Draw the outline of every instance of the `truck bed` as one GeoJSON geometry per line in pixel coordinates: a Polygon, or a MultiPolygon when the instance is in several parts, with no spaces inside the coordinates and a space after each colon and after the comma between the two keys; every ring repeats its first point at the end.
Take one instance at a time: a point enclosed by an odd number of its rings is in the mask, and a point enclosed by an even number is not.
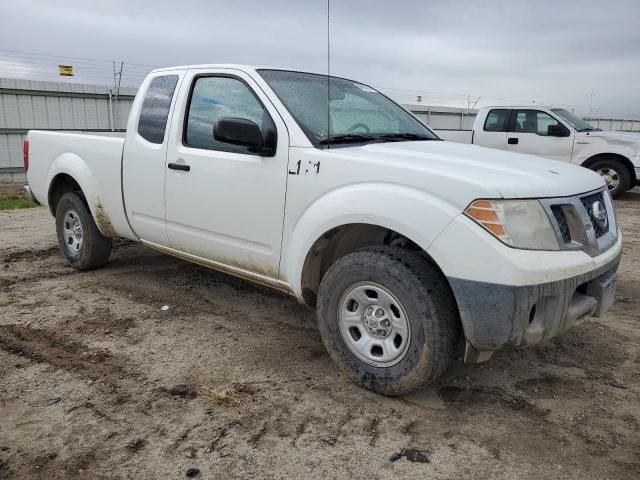
{"type": "Polygon", "coordinates": [[[434,129],[434,130],[438,136],[447,141],[465,144],[471,144],[473,137],[473,131],[471,130],[440,129],[434,129]]]}
{"type": "Polygon", "coordinates": [[[118,237],[135,238],[126,219],[123,203],[121,175],[121,161],[124,144],[124,138],[110,134],[104,135],[42,131],[35,130],[28,133],[30,162],[27,177],[34,196],[41,204],[49,206],[49,188],[55,176],[67,174],[73,176],[87,196],[87,202],[102,234],[109,237],[118,237]]]}

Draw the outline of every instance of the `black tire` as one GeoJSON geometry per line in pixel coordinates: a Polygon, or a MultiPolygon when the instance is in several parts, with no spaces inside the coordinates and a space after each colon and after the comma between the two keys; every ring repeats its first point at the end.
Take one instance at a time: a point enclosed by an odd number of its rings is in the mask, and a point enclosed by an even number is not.
{"type": "Polygon", "coordinates": [[[615,173],[618,178],[618,186],[609,190],[613,198],[617,198],[617,197],[631,188],[631,173],[626,165],[616,158],[605,156],[589,165],[589,168],[597,172],[604,170],[608,170],[615,173]]]}
{"type": "Polygon", "coordinates": [[[112,239],[103,236],[98,229],[90,211],[83,198],[78,193],[68,192],[61,198],[56,208],[56,230],[61,251],[71,266],[79,270],[86,270],[100,267],[108,261],[112,247],[112,239]],[[81,227],[80,242],[77,249],[71,247],[65,232],[65,226],[68,231],[71,226],[68,221],[70,218],[74,220],[77,218],[81,227]]]}
{"type": "Polygon", "coordinates": [[[317,313],[319,328],[324,344],[331,357],[354,382],[363,387],[381,394],[392,396],[408,393],[434,381],[445,371],[453,358],[457,344],[460,322],[456,303],[446,280],[439,270],[418,254],[401,248],[384,246],[365,248],[342,257],[331,266],[322,279],[318,294],[317,313]],[[359,282],[374,282],[384,287],[398,299],[405,311],[411,332],[406,352],[396,364],[386,367],[370,365],[355,354],[347,344],[340,329],[338,317],[339,302],[344,292],[359,282]]]}

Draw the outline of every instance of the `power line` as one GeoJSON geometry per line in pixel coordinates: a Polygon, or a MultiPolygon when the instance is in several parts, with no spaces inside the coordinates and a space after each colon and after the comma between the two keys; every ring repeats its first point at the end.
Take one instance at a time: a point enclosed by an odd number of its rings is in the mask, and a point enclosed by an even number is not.
{"type": "MultiPolygon", "coordinates": [[[[5,53],[22,55],[35,56],[63,59],[76,60],[80,60],[92,62],[106,63],[110,65],[113,60],[106,60],[91,58],[83,57],[65,56],[46,54],[37,53],[20,51],[12,50],[0,49],[0,52],[5,53]]],[[[148,67],[154,69],[164,67],[159,65],[144,64],[131,62],[124,62],[129,65],[136,66],[148,67]]]]}

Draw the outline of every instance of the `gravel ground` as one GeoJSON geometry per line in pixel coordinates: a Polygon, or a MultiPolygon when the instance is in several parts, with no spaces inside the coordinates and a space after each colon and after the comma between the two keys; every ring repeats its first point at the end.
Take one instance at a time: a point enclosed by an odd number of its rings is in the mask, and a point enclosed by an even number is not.
{"type": "Polygon", "coordinates": [[[488,363],[468,367],[458,362],[437,385],[405,398],[386,398],[358,388],[341,376],[324,351],[312,313],[287,296],[163,255],[133,243],[117,241],[111,261],[101,270],[79,273],[66,265],[56,247],[53,220],[44,208],[0,213],[0,478],[184,478],[188,469],[199,468],[199,478],[355,478],[640,479],[640,188],[615,203],[625,239],[617,300],[611,311],[538,348],[501,352],[488,363]],[[406,446],[427,449],[431,463],[390,462],[388,457],[406,446]]]}

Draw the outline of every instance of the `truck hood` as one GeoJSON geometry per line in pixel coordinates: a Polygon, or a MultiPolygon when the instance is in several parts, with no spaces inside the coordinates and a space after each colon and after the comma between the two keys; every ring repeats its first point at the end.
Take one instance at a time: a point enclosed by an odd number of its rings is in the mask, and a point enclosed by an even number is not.
{"type": "Polygon", "coordinates": [[[588,138],[593,138],[593,137],[606,139],[611,141],[611,143],[628,146],[634,146],[636,151],[640,152],[640,132],[603,131],[587,132],[578,133],[581,137],[588,138]]]}
{"type": "Polygon", "coordinates": [[[466,190],[475,198],[537,198],[570,196],[594,190],[604,186],[604,180],[596,173],[585,168],[532,155],[528,155],[487,148],[474,145],[467,145],[444,141],[410,141],[369,144],[363,146],[339,148],[340,154],[356,160],[388,164],[389,168],[398,168],[415,170],[414,178],[427,179],[429,184],[426,189],[458,188],[464,185],[466,190]]]}

